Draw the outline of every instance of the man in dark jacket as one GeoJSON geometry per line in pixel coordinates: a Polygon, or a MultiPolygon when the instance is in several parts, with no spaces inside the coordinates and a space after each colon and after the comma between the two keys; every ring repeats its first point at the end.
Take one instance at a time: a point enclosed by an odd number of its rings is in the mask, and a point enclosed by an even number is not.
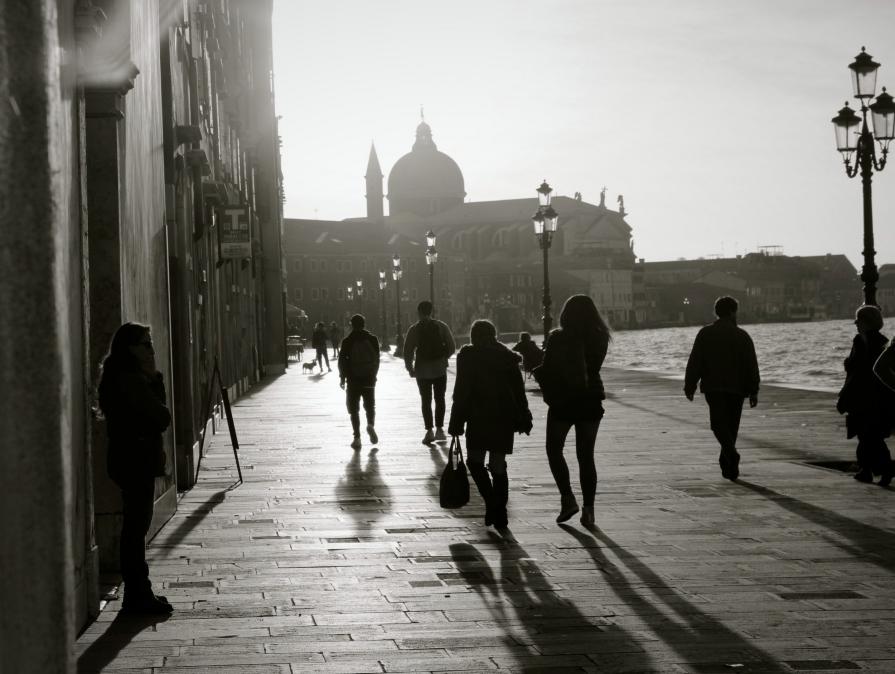
{"type": "Polygon", "coordinates": [[[760,376],[754,346],[751,338],[746,331],[736,326],[737,300],[726,295],[717,299],[713,308],[717,319],[713,324],[703,327],[697,335],[686,368],[684,392],[687,398],[692,401],[698,384],[706,399],[710,413],[710,426],[721,447],[719,462],[723,477],[735,481],[739,475],[738,467],[740,456],[735,448],[744,398],[748,397],[751,408],[757,406],[760,376]]]}
{"type": "Polygon", "coordinates": [[[370,441],[374,446],[379,442],[375,429],[375,387],[380,361],[379,343],[377,338],[365,329],[365,319],[363,315],[356,314],[350,319],[352,330],[343,340],[339,349],[338,366],[340,377],[340,385],[344,390],[347,381],[346,402],[350,416],[353,432],[352,448],[356,450],[361,448],[359,404],[362,397],[367,423],[366,428],[370,441]]]}

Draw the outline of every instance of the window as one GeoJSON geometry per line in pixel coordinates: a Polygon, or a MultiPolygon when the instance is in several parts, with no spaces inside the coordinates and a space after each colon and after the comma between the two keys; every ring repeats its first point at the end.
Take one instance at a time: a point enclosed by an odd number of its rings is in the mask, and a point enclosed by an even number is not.
{"type": "Polygon", "coordinates": [[[336,299],[339,301],[343,301],[345,298],[345,290],[341,287],[336,289],[336,299]]]}
{"type": "Polygon", "coordinates": [[[312,301],[318,301],[320,298],[319,289],[317,288],[312,288],[311,291],[311,297],[312,301]]]}
{"type": "Polygon", "coordinates": [[[352,272],[352,261],[347,259],[344,263],[344,271],[349,273],[352,272]]]}
{"type": "Polygon", "coordinates": [[[297,272],[301,272],[303,267],[303,262],[301,258],[293,260],[293,271],[297,272]]]}
{"type": "Polygon", "coordinates": [[[318,271],[318,261],[315,259],[311,259],[310,262],[310,272],[314,272],[318,271]]]}
{"type": "Polygon", "coordinates": [[[303,287],[297,287],[293,289],[293,299],[297,302],[303,301],[303,287]]]}
{"type": "Polygon", "coordinates": [[[368,260],[366,259],[362,259],[359,263],[359,272],[364,273],[368,271],[368,260]]]}
{"type": "Polygon", "coordinates": [[[328,288],[321,288],[320,291],[320,299],[324,301],[328,300],[329,298],[328,292],[328,288]]]}
{"type": "Polygon", "coordinates": [[[327,270],[327,262],[324,258],[323,260],[320,260],[320,271],[322,272],[326,272],[327,270]]]}
{"type": "Polygon", "coordinates": [[[414,287],[414,288],[411,289],[410,296],[411,301],[417,302],[418,298],[418,289],[414,287]]]}

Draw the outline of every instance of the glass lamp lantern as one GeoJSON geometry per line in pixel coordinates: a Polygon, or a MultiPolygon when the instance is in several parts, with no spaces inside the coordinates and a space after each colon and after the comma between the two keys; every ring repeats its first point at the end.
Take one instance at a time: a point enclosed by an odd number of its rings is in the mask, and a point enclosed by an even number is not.
{"type": "Polygon", "coordinates": [[[846,102],[845,106],[838,112],[837,116],[831,120],[834,126],[837,150],[841,152],[846,159],[856,150],[859,136],[856,132],[861,123],[861,118],[856,115],[846,102]]]}
{"type": "Polygon", "coordinates": [[[429,249],[436,247],[436,237],[435,233],[431,230],[429,230],[426,235],[426,244],[429,249]]]}
{"type": "Polygon", "coordinates": [[[882,92],[876,99],[874,103],[869,106],[872,114],[874,136],[878,141],[887,143],[895,137],[895,101],[891,95],[887,93],[886,88],[883,87],[882,92]]]}
{"type": "Polygon", "coordinates": [[[426,252],[426,260],[427,264],[431,266],[437,262],[437,251],[433,248],[429,248],[426,252]]]}
{"type": "Polygon", "coordinates": [[[539,209],[532,217],[532,221],[534,228],[534,232],[536,236],[541,237],[543,234],[545,226],[545,220],[544,213],[539,209]]]}
{"type": "Polygon", "coordinates": [[[538,192],[539,207],[544,208],[550,205],[552,189],[544,180],[540,186],[536,190],[537,194],[538,192]]]}
{"type": "Polygon", "coordinates": [[[385,290],[387,284],[386,277],[386,270],[379,270],[379,286],[380,290],[385,290]]]}
{"type": "Polygon", "coordinates": [[[397,281],[402,278],[402,274],[401,261],[399,256],[396,252],[393,257],[392,262],[392,274],[393,280],[397,281]]]}
{"type": "Polygon", "coordinates": [[[861,53],[856,56],[854,61],[848,66],[851,71],[854,96],[860,99],[868,99],[874,97],[877,71],[881,64],[875,62],[869,54],[867,54],[864,47],[862,47],[861,53]]]}
{"type": "Polygon", "coordinates": [[[558,215],[552,206],[548,206],[543,214],[544,220],[544,230],[551,234],[557,231],[558,215]]]}

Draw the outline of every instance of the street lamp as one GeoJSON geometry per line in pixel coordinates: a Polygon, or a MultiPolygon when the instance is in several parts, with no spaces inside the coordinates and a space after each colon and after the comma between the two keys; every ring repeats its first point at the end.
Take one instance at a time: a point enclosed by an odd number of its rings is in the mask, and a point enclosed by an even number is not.
{"type": "Polygon", "coordinates": [[[532,217],[534,231],[543,254],[543,296],[542,301],[544,314],[542,318],[544,338],[545,342],[552,328],[551,303],[549,280],[548,259],[548,252],[552,242],[552,238],[557,229],[558,215],[551,205],[551,197],[552,189],[545,180],[537,189],[539,204],[538,209],[532,217]]]}
{"type": "Polygon", "coordinates": [[[861,103],[861,116],[856,115],[847,102],[833,119],[837,150],[842,154],[847,176],[853,178],[860,173],[863,187],[863,222],[864,262],[860,278],[863,282],[864,305],[876,305],[876,283],[879,277],[874,258],[875,254],[874,245],[871,182],[874,169],[878,172],[885,168],[889,144],[895,135],[895,103],[884,87],[874,103],[868,106],[868,102],[874,95],[876,83],[876,73],[880,65],[863,48],[848,67],[851,71],[854,95],[861,103]],[[874,140],[880,143],[881,157],[877,159],[874,140]],[[871,111],[873,132],[868,125],[867,112],[871,111]],[[850,162],[856,152],[854,167],[850,162]]]}
{"type": "Polygon", "coordinates": [[[392,260],[392,276],[395,283],[396,309],[396,342],[395,355],[399,357],[403,356],[403,333],[401,323],[401,298],[400,281],[403,274],[399,255],[395,253],[392,260]]]}
{"type": "Polygon", "coordinates": [[[429,270],[430,294],[430,301],[433,305],[433,316],[434,314],[435,295],[434,286],[434,269],[437,258],[437,252],[435,247],[436,243],[436,236],[432,230],[429,230],[426,235],[427,248],[426,251],[426,260],[429,270]]]}
{"type": "Polygon", "coordinates": [[[358,312],[362,314],[363,312],[363,295],[364,291],[362,279],[357,279],[355,283],[356,283],[356,295],[358,302],[359,307],[358,312]]]}
{"type": "Polygon", "coordinates": [[[387,274],[384,269],[380,269],[378,273],[379,275],[379,288],[381,292],[381,332],[382,338],[381,349],[384,351],[389,351],[389,347],[387,335],[387,319],[386,300],[387,274]]]}

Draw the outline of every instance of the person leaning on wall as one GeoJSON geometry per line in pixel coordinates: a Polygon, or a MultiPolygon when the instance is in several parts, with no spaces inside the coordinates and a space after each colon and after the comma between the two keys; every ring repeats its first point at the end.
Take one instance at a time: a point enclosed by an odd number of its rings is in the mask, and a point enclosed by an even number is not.
{"type": "Polygon", "coordinates": [[[152,521],[156,477],[165,476],[166,461],[161,434],[170,426],[171,415],[166,405],[166,395],[161,373],[157,370],[150,327],[135,323],[125,323],[119,327],[112,339],[109,351],[102,361],[98,391],[99,405],[106,426],[108,438],[107,468],[110,477],[121,490],[123,513],[120,543],[120,565],[124,586],[123,613],[169,614],[173,610],[166,598],[153,593],[145,553],[145,539],[152,521]]]}

